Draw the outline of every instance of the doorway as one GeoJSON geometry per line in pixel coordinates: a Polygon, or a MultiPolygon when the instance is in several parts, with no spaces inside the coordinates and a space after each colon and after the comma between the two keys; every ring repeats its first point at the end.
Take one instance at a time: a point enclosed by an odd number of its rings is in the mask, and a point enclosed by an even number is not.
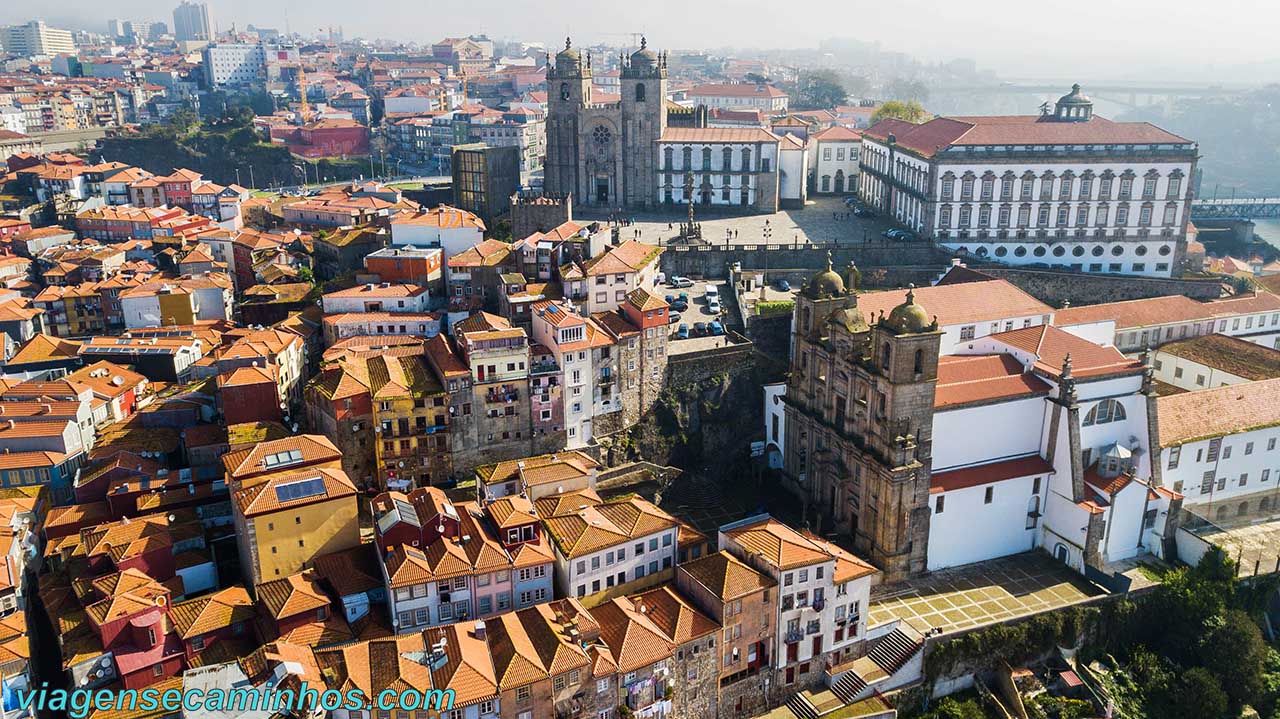
{"type": "Polygon", "coordinates": [[[607,205],[610,201],[610,183],[608,178],[596,178],[595,197],[597,204],[607,205]]]}

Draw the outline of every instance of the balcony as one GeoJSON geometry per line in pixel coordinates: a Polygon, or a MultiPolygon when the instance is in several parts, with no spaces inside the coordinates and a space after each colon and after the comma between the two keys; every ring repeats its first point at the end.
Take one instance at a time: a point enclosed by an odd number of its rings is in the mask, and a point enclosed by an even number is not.
{"type": "Polygon", "coordinates": [[[486,394],[485,399],[486,403],[495,404],[509,404],[513,402],[519,401],[519,390],[505,386],[501,388],[492,388],[486,394]]]}
{"type": "Polygon", "coordinates": [[[801,641],[804,636],[801,630],[797,629],[789,629],[786,633],[784,641],[789,644],[797,643],[801,641]]]}

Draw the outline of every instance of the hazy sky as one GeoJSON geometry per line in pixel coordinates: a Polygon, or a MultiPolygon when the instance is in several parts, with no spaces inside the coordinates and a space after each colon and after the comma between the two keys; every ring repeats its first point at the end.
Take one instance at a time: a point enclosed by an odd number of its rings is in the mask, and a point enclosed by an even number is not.
{"type": "MultiPolygon", "coordinates": [[[[645,32],[653,47],[675,49],[733,45],[755,47],[812,47],[826,37],[845,37],[880,43],[884,49],[905,52],[927,61],[969,57],[1005,76],[1148,76],[1162,68],[1203,78],[1238,67],[1280,67],[1280,3],[1258,0],[1090,0],[1046,3],[1033,0],[815,0],[793,3],[759,0],[646,0],[634,1],[536,0],[210,0],[212,13],[220,30],[234,24],[284,28],[286,11],[291,29],[302,31],[342,24],[348,37],[363,35],[427,42],[444,36],[483,32],[495,37],[559,42],[567,33],[584,40],[622,42],[630,32],[645,32]]],[[[101,30],[110,16],[170,21],[174,0],[64,0],[58,4],[13,0],[0,3],[0,22],[22,21],[42,12],[48,21],[72,22],[101,30]]]]}

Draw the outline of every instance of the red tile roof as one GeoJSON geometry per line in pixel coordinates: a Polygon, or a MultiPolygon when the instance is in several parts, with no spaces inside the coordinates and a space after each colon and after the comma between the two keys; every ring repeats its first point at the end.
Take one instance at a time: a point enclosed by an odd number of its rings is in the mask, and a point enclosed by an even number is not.
{"type": "Polygon", "coordinates": [[[1113,347],[1103,347],[1053,326],[1041,325],[991,335],[992,338],[1013,348],[1031,353],[1037,358],[1034,367],[1052,377],[1059,377],[1066,356],[1072,358],[1072,374],[1076,377],[1091,377],[1142,372],[1143,368],[1141,361],[1127,358],[1113,347]]]}
{"type": "Polygon", "coordinates": [[[997,401],[1048,394],[1051,388],[1048,384],[1026,371],[1017,359],[1007,354],[989,355],[960,355],[939,357],[938,374],[934,405],[938,410],[974,403],[997,401]]]}
{"type": "Polygon", "coordinates": [[[930,493],[935,494],[989,484],[1010,479],[1053,473],[1054,469],[1046,460],[1037,455],[931,474],[930,493]]]}
{"type": "Polygon", "coordinates": [[[1194,441],[1280,425],[1280,379],[1265,380],[1159,397],[1157,401],[1158,441],[1162,447],[1178,445],[1194,441]]]}

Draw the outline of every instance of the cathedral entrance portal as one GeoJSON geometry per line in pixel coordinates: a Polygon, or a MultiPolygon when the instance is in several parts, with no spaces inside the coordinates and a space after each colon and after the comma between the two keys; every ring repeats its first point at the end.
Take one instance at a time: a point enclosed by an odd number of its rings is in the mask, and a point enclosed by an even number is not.
{"type": "Polygon", "coordinates": [[[595,198],[596,204],[603,205],[608,205],[610,201],[610,182],[608,178],[601,177],[595,179],[595,198]]]}

